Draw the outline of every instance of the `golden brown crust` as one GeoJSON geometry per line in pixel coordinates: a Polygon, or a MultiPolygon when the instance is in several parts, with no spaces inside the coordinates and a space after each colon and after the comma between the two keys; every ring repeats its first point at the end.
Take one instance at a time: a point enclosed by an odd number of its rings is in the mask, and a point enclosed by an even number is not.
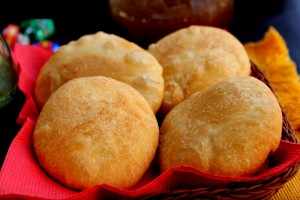
{"type": "Polygon", "coordinates": [[[88,77],[74,79],[66,83],[53,93],[44,106],[39,116],[33,135],[33,145],[38,159],[42,166],[55,178],[67,186],[77,189],[85,189],[103,183],[122,188],[127,188],[133,186],[142,176],[149,166],[155,155],[158,144],[159,132],[157,121],[153,112],[146,100],[134,89],[130,86],[126,84],[107,77],[98,76],[88,77]]]}
{"type": "Polygon", "coordinates": [[[56,89],[69,80],[80,77],[101,75],[110,77],[129,84],[141,93],[148,102],[155,114],[161,104],[163,96],[164,82],[162,75],[162,68],[156,59],[148,52],[135,44],[115,35],[102,32],[83,36],[76,41],[72,41],[69,43],[60,47],[55,53],[43,66],[37,78],[34,90],[34,97],[40,109],[49,97],[56,89]]]}
{"type": "Polygon", "coordinates": [[[275,96],[265,84],[254,77],[245,76],[230,78],[206,89],[195,93],[170,111],[164,120],[160,130],[159,163],[162,171],[174,166],[185,165],[189,165],[200,169],[207,172],[223,175],[236,176],[245,176],[252,175],[263,165],[269,154],[274,152],[278,147],[280,142],[282,126],[282,113],[278,102],[275,96]]]}
{"type": "Polygon", "coordinates": [[[250,64],[248,56],[242,44],[231,34],[225,30],[216,27],[198,26],[189,26],[191,27],[181,29],[166,36],[157,42],[149,46],[148,51],[155,56],[163,68],[163,75],[165,82],[164,98],[161,109],[162,109],[162,113],[166,114],[177,104],[194,93],[227,78],[238,75],[250,75],[250,64]]]}

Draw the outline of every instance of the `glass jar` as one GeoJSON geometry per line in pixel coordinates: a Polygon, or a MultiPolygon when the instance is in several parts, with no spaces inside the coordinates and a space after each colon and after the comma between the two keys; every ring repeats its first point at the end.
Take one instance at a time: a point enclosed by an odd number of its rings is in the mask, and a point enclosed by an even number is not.
{"type": "Polygon", "coordinates": [[[228,29],[232,20],[234,2],[231,0],[109,0],[110,12],[113,20],[122,26],[126,28],[129,34],[135,42],[147,44],[154,42],[167,34],[184,27],[195,24],[196,25],[205,25],[218,27],[228,29]]]}
{"type": "Polygon", "coordinates": [[[2,35],[0,33],[0,110],[3,110],[14,98],[16,93],[17,87],[17,75],[15,67],[15,63],[13,61],[9,47],[2,35]]]}

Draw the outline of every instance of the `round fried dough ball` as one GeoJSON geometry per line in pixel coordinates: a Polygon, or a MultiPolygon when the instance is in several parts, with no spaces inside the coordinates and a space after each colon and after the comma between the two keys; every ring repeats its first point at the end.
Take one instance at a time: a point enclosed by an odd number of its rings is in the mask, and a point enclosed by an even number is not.
{"type": "Polygon", "coordinates": [[[170,111],[164,120],[160,132],[161,132],[158,157],[161,170],[164,171],[175,166],[186,165],[194,167],[206,172],[220,175],[231,176],[250,176],[259,170],[264,164],[269,155],[276,151],[280,143],[282,127],[282,113],[277,99],[271,91],[264,83],[253,77],[249,76],[242,76],[227,79],[212,86],[206,89],[195,93],[179,104],[175,108],[170,111]]]}
{"type": "Polygon", "coordinates": [[[155,43],[149,46],[148,51],[153,55],[154,55],[163,68],[163,77],[165,81],[164,86],[164,95],[161,107],[161,113],[164,116],[179,103],[194,93],[218,82],[234,76],[245,75],[250,75],[251,67],[249,58],[242,44],[237,38],[227,31],[221,28],[205,26],[194,25],[187,28],[184,28],[174,32],[164,37],[155,43]]]}
{"type": "Polygon", "coordinates": [[[38,118],[33,134],[33,144],[38,160],[43,168],[52,176],[62,183],[72,188],[79,189],[86,189],[99,184],[106,184],[117,187],[124,188],[128,188],[137,183],[148,168],[155,155],[158,144],[159,133],[159,129],[157,121],[153,112],[146,100],[133,88],[129,85],[111,78],[102,76],[93,76],[74,79],[69,81],[56,90],[50,97],[44,106],[38,118]]]}
{"type": "Polygon", "coordinates": [[[72,41],[60,47],[48,61],[43,65],[41,70],[38,75],[34,89],[34,98],[39,108],[41,109],[51,94],[64,83],[75,78],[90,76],[107,76],[126,83],[130,85],[138,91],[147,101],[155,114],[160,106],[163,98],[164,82],[162,75],[162,68],[154,56],[134,43],[128,41],[116,35],[103,32],[100,31],[94,34],[85,35],[81,37],[76,41],[72,41]]]}

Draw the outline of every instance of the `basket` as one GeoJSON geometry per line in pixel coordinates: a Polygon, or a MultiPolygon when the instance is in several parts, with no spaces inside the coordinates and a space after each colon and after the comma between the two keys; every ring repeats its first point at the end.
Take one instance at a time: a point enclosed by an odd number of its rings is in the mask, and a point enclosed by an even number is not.
{"type": "MultiPolygon", "coordinates": [[[[204,199],[267,199],[276,193],[279,189],[283,187],[285,183],[293,178],[296,174],[299,169],[300,165],[300,160],[295,165],[287,169],[283,172],[277,176],[273,176],[266,180],[243,183],[231,183],[220,186],[210,187],[204,187],[191,190],[181,190],[171,191],[142,196],[138,199],[204,199]]],[[[283,119],[282,136],[282,140],[284,140],[295,143],[298,143],[294,135],[294,132],[291,127],[284,112],[282,112],[283,119]]],[[[272,87],[267,79],[254,63],[251,63],[251,67],[252,75],[262,81],[273,91],[272,87]]]]}
{"type": "MultiPolygon", "coordinates": [[[[99,185],[87,190],[80,192],[70,191],[66,188],[58,191],[62,192],[67,192],[68,198],[62,197],[60,193],[58,192],[53,195],[53,188],[50,188],[48,182],[45,185],[36,175],[43,177],[47,176],[40,168],[37,164],[35,158],[32,154],[32,143],[27,139],[31,136],[23,134],[33,130],[38,113],[35,111],[36,107],[30,95],[32,86],[38,71],[34,66],[39,66],[48,59],[52,53],[41,51],[40,49],[16,45],[15,52],[17,56],[24,56],[23,64],[28,66],[30,72],[23,68],[21,83],[19,82],[21,89],[27,96],[26,102],[18,118],[19,123],[23,124],[20,131],[14,140],[6,158],[5,166],[0,172],[0,199],[56,199],[109,199],[113,198],[122,199],[220,199],[267,199],[276,193],[285,183],[293,178],[297,172],[300,166],[300,148],[294,136],[294,132],[291,128],[289,123],[283,111],[282,113],[283,119],[282,140],[286,141],[284,145],[290,145],[296,148],[293,154],[293,159],[289,159],[291,156],[284,156],[280,162],[284,163],[279,171],[271,175],[267,175],[259,179],[248,179],[232,181],[222,180],[216,184],[206,184],[206,182],[201,182],[201,178],[195,176],[200,174],[194,169],[181,168],[173,169],[163,174],[155,173],[159,177],[155,177],[151,182],[131,190],[123,190],[105,185],[99,185]],[[45,195],[41,197],[41,191],[46,188],[45,195]],[[27,180],[19,180],[21,176],[26,176],[27,180]],[[28,157],[29,161],[21,160],[24,156],[28,157]],[[12,184],[11,179],[17,179],[12,184]],[[27,61],[32,59],[34,63],[27,61]],[[25,147],[20,147],[25,143],[25,147]],[[32,167],[29,171],[27,167],[32,167]],[[28,53],[25,56],[24,52],[28,53]],[[41,188],[43,184],[45,187],[41,188]],[[11,163],[15,164],[14,167],[11,163]],[[49,196],[50,192],[52,196],[49,196]]],[[[252,63],[252,75],[262,81],[272,89],[268,81],[256,66],[252,63]]],[[[287,148],[283,153],[289,152],[290,148],[287,148]]],[[[54,182],[47,177],[48,180],[54,182]]]]}

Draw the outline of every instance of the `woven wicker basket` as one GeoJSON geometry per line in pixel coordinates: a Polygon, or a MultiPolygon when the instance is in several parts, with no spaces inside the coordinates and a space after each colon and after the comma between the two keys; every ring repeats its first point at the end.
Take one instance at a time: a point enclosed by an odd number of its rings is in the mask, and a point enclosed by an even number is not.
{"type": "MultiPolygon", "coordinates": [[[[150,185],[152,187],[147,188],[147,179],[142,183],[143,187],[139,187],[135,190],[129,192],[101,185],[82,192],[75,192],[57,184],[40,169],[35,159],[32,155],[32,149],[30,145],[30,137],[35,124],[31,119],[35,119],[38,115],[35,104],[32,98],[27,98],[25,105],[18,121],[23,124],[21,130],[17,136],[17,140],[12,143],[7,157],[0,174],[0,199],[75,199],[119,199],[127,197],[137,197],[137,199],[252,199],[265,199],[270,197],[283,187],[286,182],[293,178],[300,166],[300,160],[296,161],[299,157],[295,155],[292,165],[288,165],[284,171],[280,170],[281,174],[271,175],[265,179],[254,179],[260,181],[236,182],[232,182],[216,186],[211,186],[199,187],[207,182],[198,183],[192,178],[197,173],[182,173],[175,174],[169,173],[167,178],[154,180],[150,185]],[[187,179],[182,185],[180,180],[184,180],[187,179]],[[165,181],[163,183],[159,182],[161,180],[165,181]],[[185,188],[183,189],[174,189],[176,188],[185,188]],[[176,183],[177,177],[179,181],[176,183]]],[[[23,59],[21,74],[23,82],[20,85],[27,96],[31,97],[32,76],[26,77],[33,70],[38,70],[40,66],[50,55],[45,51],[40,52],[39,49],[32,46],[16,45],[14,55],[18,56],[23,59]]],[[[297,143],[294,134],[284,113],[282,113],[283,119],[282,139],[293,143],[297,143]]],[[[270,87],[269,82],[253,63],[252,68],[252,75],[262,81],[270,87]]],[[[150,168],[149,173],[154,176],[159,174],[159,169],[154,166],[154,175],[150,168]]],[[[300,145],[291,145],[298,147],[296,152],[300,151],[300,145]]],[[[196,180],[201,180],[201,176],[198,176],[196,180]]]]}
{"type": "MultiPolygon", "coordinates": [[[[183,190],[169,191],[162,193],[154,193],[140,197],[139,199],[204,199],[266,199],[270,197],[276,193],[279,189],[283,187],[285,183],[293,178],[298,170],[300,166],[300,161],[293,166],[287,169],[283,172],[277,176],[270,177],[269,179],[244,183],[232,183],[224,185],[219,186],[207,187],[203,187],[195,189],[189,190],[183,190]]],[[[284,112],[282,112],[283,116],[283,120],[282,139],[295,143],[298,143],[294,135],[294,131],[292,130],[284,112]]],[[[269,82],[258,68],[252,62],[252,75],[262,81],[272,89],[269,82]]]]}

